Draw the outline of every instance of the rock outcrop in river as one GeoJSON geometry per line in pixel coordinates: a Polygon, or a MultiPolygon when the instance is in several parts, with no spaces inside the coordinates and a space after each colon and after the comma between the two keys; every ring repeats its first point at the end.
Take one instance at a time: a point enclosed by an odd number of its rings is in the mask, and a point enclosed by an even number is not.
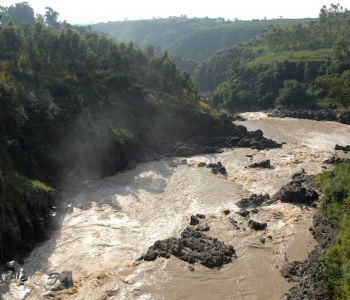
{"type": "Polygon", "coordinates": [[[171,254],[191,264],[198,262],[203,265],[209,268],[220,268],[224,264],[230,263],[235,256],[235,251],[232,246],[228,246],[214,238],[207,236],[199,230],[194,230],[188,227],[181,233],[181,238],[171,238],[164,240],[155,242],[153,246],[150,247],[145,255],[141,256],[140,260],[152,261],[160,257],[170,258],[171,254]]]}
{"type": "Polygon", "coordinates": [[[272,200],[280,200],[283,202],[298,203],[310,205],[318,199],[319,195],[317,191],[316,179],[316,175],[306,175],[301,173],[297,173],[292,176],[291,181],[281,188],[272,198],[272,200]]]}
{"type": "Polygon", "coordinates": [[[327,109],[318,110],[304,109],[291,110],[285,109],[277,109],[269,112],[269,117],[278,117],[280,118],[287,117],[303,119],[307,119],[319,121],[334,121],[345,124],[350,124],[350,111],[342,111],[327,109]]]}

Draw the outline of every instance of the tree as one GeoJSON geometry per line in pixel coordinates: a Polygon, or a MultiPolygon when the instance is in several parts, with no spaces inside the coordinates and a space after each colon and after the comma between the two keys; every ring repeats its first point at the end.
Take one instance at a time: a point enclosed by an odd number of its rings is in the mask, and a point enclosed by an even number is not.
{"type": "Polygon", "coordinates": [[[57,20],[57,19],[60,14],[52,9],[53,8],[47,7],[46,8],[45,17],[45,21],[48,26],[58,29],[60,28],[60,24],[57,20]]]}
{"type": "Polygon", "coordinates": [[[287,80],[283,82],[285,83],[283,88],[279,90],[279,95],[277,99],[276,100],[277,104],[282,106],[291,107],[305,106],[305,105],[308,101],[309,103],[310,97],[306,92],[304,88],[301,84],[301,83],[295,80],[287,80]]]}
{"type": "Polygon", "coordinates": [[[153,58],[154,56],[154,49],[153,45],[148,45],[146,51],[146,53],[149,58],[153,58]]]}
{"type": "Polygon", "coordinates": [[[316,85],[324,90],[328,93],[328,97],[332,99],[334,103],[340,108],[348,109],[350,106],[350,71],[346,71],[340,76],[336,77],[327,75],[318,77],[316,80],[316,85]]]}
{"type": "Polygon", "coordinates": [[[32,24],[36,23],[35,22],[34,11],[30,5],[26,2],[21,2],[23,3],[18,3],[7,8],[2,6],[1,10],[3,11],[3,15],[2,22],[7,23],[10,19],[15,25],[20,25],[24,22],[28,22],[32,24]]]}
{"type": "Polygon", "coordinates": [[[41,14],[36,14],[36,22],[41,22],[39,23],[44,24],[45,23],[45,19],[43,15],[41,14]]]}

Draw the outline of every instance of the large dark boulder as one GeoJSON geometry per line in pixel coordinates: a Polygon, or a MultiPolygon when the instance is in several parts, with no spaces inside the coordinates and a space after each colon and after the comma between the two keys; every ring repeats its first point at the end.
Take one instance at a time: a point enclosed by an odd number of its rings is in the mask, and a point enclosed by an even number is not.
{"type": "Polygon", "coordinates": [[[207,165],[207,168],[210,168],[212,172],[212,173],[216,174],[221,173],[219,174],[226,175],[227,173],[226,168],[222,166],[222,163],[220,162],[216,163],[215,165],[215,163],[211,163],[207,165]]]}
{"type": "Polygon", "coordinates": [[[188,227],[181,233],[181,238],[171,238],[161,241],[157,241],[148,249],[147,253],[141,256],[139,260],[152,261],[160,257],[169,258],[171,254],[182,260],[192,264],[198,262],[209,268],[220,268],[224,264],[230,263],[233,257],[235,257],[235,251],[232,246],[228,246],[214,238],[206,236],[205,234],[200,231],[193,230],[188,227]]]}
{"type": "Polygon", "coordinates": [[[319,195],[316,189],[317,189],[316,180],[315,182],[316,176],[312,175],[299,174],[299,176],[292,178],[290,182],[283,186],[272,198],[273,201],[281,200],[283,202],[298,203],[305,204],[309,205],[316,201],[319,197],[319,195]]]}
{"type": "Polygon", "coordinates": [[[340,151],[344,151],[346,152],[350,151],[350,145],[342,146],[341,146],[337,144],[336,144],[334,149],[340,151]]]}
{"type": "Polygon", "coordinates": [[[237,202],[237,205],[241,208],[254,208],[263,205],[266,201],[270,200],[270,196],[268,194],[262,195],[253,194],[246,198],[243,198],[237,202]]]}
{"type": "Polygon", "coordinates": [[[269,159],[267,160],[265,160],[258,163],[254,163],[248,166],[247,168],[264,168],[271,169],[275,168],[271,165],[271,163],[269,159]]]}
{"type": "Polygon", "coordinates": [[[267,223],[261,223],[257,221],[253,220],[249,220],[248,225],[249,228],[256,230],[262,230],[266,229],[267,225],[267,223]]]}

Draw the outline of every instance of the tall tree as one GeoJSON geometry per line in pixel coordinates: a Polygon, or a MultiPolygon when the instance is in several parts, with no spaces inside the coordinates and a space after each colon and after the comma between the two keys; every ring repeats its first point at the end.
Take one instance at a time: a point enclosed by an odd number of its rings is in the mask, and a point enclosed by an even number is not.
{"type": "Polygon", "coordinates": [[[51,27],[58,29],[60,28],[60,24],[57,20],[57,19],[60,14],[56,11],[49,7],[46,7],[45,18],[46,24],[51,27]]]}
{"type": "Polygon", "coordinates": [[[17,3],[7,8],[5,7],[0,7],[3,12],[3,14],[2,23],[6,23],[10,20],[12,20],[14,24],[19,25],[23,23],[24,22],[28,22],[32,24],[36,23],[35,22],[34,11],[28,2],[23,2],[21,3],[17,3]]]}

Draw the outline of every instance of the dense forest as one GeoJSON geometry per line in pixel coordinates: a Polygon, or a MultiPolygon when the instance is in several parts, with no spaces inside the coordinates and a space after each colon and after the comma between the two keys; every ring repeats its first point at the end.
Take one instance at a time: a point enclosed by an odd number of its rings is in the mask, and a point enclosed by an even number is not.
{"type": "Polygon", "coordinates": [[[157,53],[167,50],[169,54],[176,62],[181,70],[186,70],[191,71],[201,62],[213,54],[218,50],[232,46],[268,31],[271,26],[280,26],[280,28],[285,28],[300,23],[304,24],[312,21],[312,19],[283,19],[246,21],[236,20],[232,21],[221,18],[187,18],[186,16],[147,20],[125,21],[102,23],[91,26],[93,30],[107,34],[118,41],[125,42],[131,41],[140,47],[145,49],[152,44],[157,53]]]}
{"type": "Polygon", "coordinates": [[[318,21],[307,25],[299,24],[290,28],[283,29],[279,27],[275,27],[263,35],[249,40],[237,46],[222,50],[201,64],[194,72],[194,77],[198,84],[201,91],[216,91],[211,101],[214,106],[237,111],[253,109],[265,109],[280,105],[290,107],[325,107],[343,109],[349,108],[349,101],[350,35],[350,12],[338,5],[333,5],[329,8],[322,7],[318,21]]]}
{"type": "Polygon", "coordinates": [[[226,117],[221,116],[200,100],[197,87],[187,73],[181,73],[166,52],[156,57],[152,51],[145,52],[135,48],[132,43],[115,43],[112,39],[99,35],[84,28],[76,29],[65,22],[57,22],[58,13],[47,7],[45,16],[35,15],[27,2],[2,9],[3,24],[0,28],[0,237],[0,260],[13,257],[14,253],[27,251],[34,246],[33,241],[45,239],[45,212],[52,199],[52,186],[57,187],[63,178],[73,183],[74,179],[97,178],[114,173],[127,165],[130,160],[147,151],[153,153],[158,145],[173,145],[177,142],[195,142],[206,137],[222,126],[232,126],[226,117]],[[19,227],[29,229],[25,232],[20,232],[19,227]]]}

